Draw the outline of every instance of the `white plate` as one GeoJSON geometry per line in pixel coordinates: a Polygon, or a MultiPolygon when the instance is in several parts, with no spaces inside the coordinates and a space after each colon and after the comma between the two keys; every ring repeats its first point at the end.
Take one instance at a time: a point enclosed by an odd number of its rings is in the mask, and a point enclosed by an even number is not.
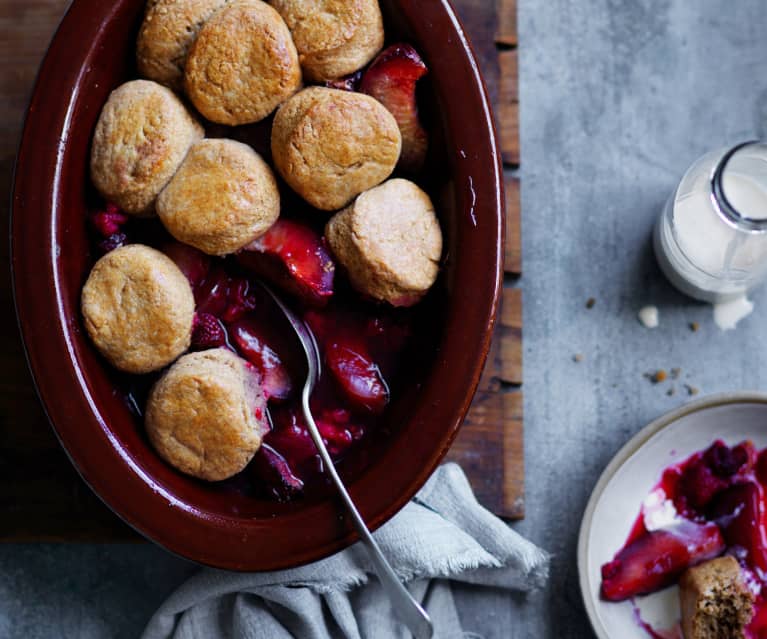
{"type": "MultiPolygon", "coordinates": [[[[639,513],[641,503],[660,479],[663,469],[707,447],[716,439],[723,439],[729,446],[750,438],[759,450],[767,445],[767,394],[745,392],[713,395],[688,404],[659,418],[643,429],[622,448],[605,469],[593,492],[583,517],[578,546],[578,565],[581,590],[587,612],[595,632],[600,639],[648,639],[648,634],[638,625],[631,602],[611,603],[600,600],[601,564],[611,560],[624,543],[639,513]]],[[[637,598],[643,620],[659,630],[672,628],[679,619],[677,587],[673,587],[650,596],[637,598]]]]}

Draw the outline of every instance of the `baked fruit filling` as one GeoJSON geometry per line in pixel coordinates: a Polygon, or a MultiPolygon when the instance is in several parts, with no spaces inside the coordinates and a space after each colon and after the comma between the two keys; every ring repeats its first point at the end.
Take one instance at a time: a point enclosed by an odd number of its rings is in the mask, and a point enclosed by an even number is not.
{"type": "Polygon", "coordinates": [[[749,440],[731,447],[717,440],[708,448],[665,470],[660,481],[643,503],[640,514],[626,542],[611,561],[602,566],[601,596],[608,601],[620,601],[651,593],[678,582],[681,588],[683,627],[686,639],[715,639],[727,637],[754,639],[767,639],[767,448],[759,452],[749,440]]]}
{"type": "MultiPolygon", "coordinates": [[[[283,219],[277,222],[258,244],[228,258],[213,257],[169,237],[155,219],[127,221],[114,206],[108,206],[109,215],[119,223],[116,230],[109,224],[95,225],[94,250],[118,232],[123,238],[123,246],[140,246],[133,239],[153,245],[172,260],[189,281],[195,305],[190,351],[226,350],[239,356],[259,374],[260,388],[268,403],[267,431],[248,468],[235,479],[235,483],[252,480],[255,493],[282,500],[302,496],[321,471],[320,459],[304,423],[299,401],[304,369],[290,328],[257,280],[267,282],[291,300],[293,307],[299,309],[316,336],[323,358],[323,375],[311,401],[312,410],[329,452],[337,461],[343,459],[353,445],[378,426],[379,419],[390,400],[390,382],[396,385],[398,366],[414,330],[412,311],[374,304],[360,297],[341,277],[341,291],[334,291],[335,263],[318,232],[300,221],[283,219]]],[[[133,396],[131,401],[142,407],[145,398],[133,396]]],[[[101,212],[91,217],[102,220],[101,212]]]]}
{"type": "MultiPolygon", "coordinates": [[[[127,403],[144,420],[148,441],[165,461],[187,475],[282,501],[323,490],[320,458],[304,422],[299,396],[305,380],[305,361],[292,330],[262,284],[272,286],[310,326],[321,350],[323,373],[309,403],[332,459],[341,462],[364,436],[383,429],[385,410],[408,382],[400,370],[420,361],[420,348],[411,337],[420,330],[418,305],[437,280],[442,257],[442,233],[432,200],[418,184],[428,151],[428,136],[418,116],[417,83],[428,69],[412,45],[401,43],[387,46],[377,0],[364,0],[354,5],[320,0],[321,10],[307,13],[303,2],[284,0],[269,5],[259,0],[161,0],[149,3],[137,45],[138,68],[147,79],[128,81],[111,94],[96,125],[91,157],[91,178],[105,204],[87,217],[95,264],[82,298],[83,317],[93,344],[123,376],[127,403]]],[[[367,462],[368,450],[361,448],[354,469],[367,462]]]]}

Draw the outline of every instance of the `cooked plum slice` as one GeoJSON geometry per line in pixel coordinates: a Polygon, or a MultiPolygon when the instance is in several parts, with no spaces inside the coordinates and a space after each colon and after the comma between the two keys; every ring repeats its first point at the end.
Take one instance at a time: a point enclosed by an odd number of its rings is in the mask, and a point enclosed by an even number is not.
{"type": "Polygon", "coordinates": [[[357,409],[376,414],[380,413],[388,403],[389,397],[389,390],[377,364],[373,361],[363,343],[342,338],[331,341],[325,346],[325,361],[339,388],[347,400],[357,409]]]}
{"type": "Polygon", "coordinates": [[[747,482],[732,486],[720,494],[712,504],[710,516],[718,521],[728,547],[742,548],[745,552],[745,559],[748,564],[760,570],[762,574],[767,574],[767,543],[764,526],[764,497],[761,489],[755,482],[747,482]]]}
{"type": "Polygon", "coordinates": [[[175,241],[163,245],[160,250],[173,260],[189,281],[194,290],[205,280],[208,275],[211,268],[211,261],[210,257],[198,250],[188,245],[175,241]]]}
{"type": "Polygon", "coordinates": [[[250,244],[237,255],[238,261],[248,269],[311,306],[323,306],[332,295],[335,265],[320,235],[308,226],[291,220],[280,219],[265,234],[250,244]]]}
{"type": "Polygon", "coordinates": [[[293,385],[287,368],[280,356],[269,344],[267,338],[257,323],[251,319],[245,318],[236,322],[229,327],[230,334],[235,346],[242,356],[250,362],[261,372],[263,388],[268,399],[281,401],[290,398],[293,385]]]}
{"type": "Polygon", "coordinates": [[[251,466],[256,475],[264,482],[265,486],[278,501],[288,501],[303,491],[304,487],[303,481],[293,473],[286,459],[267,444],[262,444],[255,456],[251,466]]]}
{"type": "MultiPolygon", "coordinates": [[[[316,336],[324,356],[325,365],[342,397],[357,411],[372,414],[379,414],[389,402],[389,389],[373,351],[384,339],[370,319],[353,312],[344,311],[338,308],[331,308],[332,314],[321,311],[311,311],[305,314],[305,320],[316,336]]],[[[398,344],[399,340],[394,336],[392,346],[398,344]]]]}
{"type": "Polygon", "coordinates": [[[399,43],[390,46],[380,53],[363,75],[360,85],[360,91],[377,99],[393,114],[399,126],[402,137],[402,150],[398,166],[409,173],[417,172],[423,165],[428,147],[428,136],[419,119],[416,97],[416,84],[419,79],[427,74],[428,70],[421,57],[410,44],[399,43]]]}
{"type": "Polygon", "coordinates": [[[669,528],[650,532],[620,550],[613,560],[602,566],[602,598],[611,601],[621,601],[637,595],[651,593],[671,584],[686,568],[718,555],[726,548],[718,525],[710,523],[703,525],[684,520],[669,528]]]}
{"type": "Polygon", "coordinates": [[[317,448],[312,439],[301,415],[293,408],[279,407],[271,411],[274,428],[266,437],[265,441],[274,449],[279,451],[290,464],[292,468],[296,471],[318,456],[317,448]]]}

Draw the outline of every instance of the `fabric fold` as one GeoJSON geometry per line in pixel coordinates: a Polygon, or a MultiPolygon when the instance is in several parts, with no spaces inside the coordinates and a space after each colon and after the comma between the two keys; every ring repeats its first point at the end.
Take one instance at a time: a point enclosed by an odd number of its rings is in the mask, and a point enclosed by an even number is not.
{"type": "MultiPolygon", "coordinates": [[[[398,622],[363,546],[358,544],[318,562],[293,569],[268,573],[236,573],[204,568],[175,591],[151,619],[141,639],[289,638],[312,639],[405,639],[410,633],[398,622]]],[[[373,534],[398,575],[429,612],[435,624],[435,637],[442,639],[462,639],[471,635],[462,630],[450,582],[528,592],[543,585],[548,575],[548,555],[521,536],[478,503],[461,468],[454,464],[441,465],[410,503],[392,519],[373,534]]]]}

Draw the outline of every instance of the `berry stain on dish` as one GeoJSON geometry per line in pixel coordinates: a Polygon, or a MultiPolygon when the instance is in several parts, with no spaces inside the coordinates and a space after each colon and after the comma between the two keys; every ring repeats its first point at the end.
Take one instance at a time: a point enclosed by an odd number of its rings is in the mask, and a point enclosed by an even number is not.
{"type": "MultiPolygon", "coordinates": [[[[731,447],[717,440],[711,446],[664,470],[660,481],[642,503],[640,513],[624,545],[611,560],[602,566],[601,597],[608,601],[621,601],[653,593],[678,582],[683,575],[686,580],[694,566],[705,568],[716,557],[730,557],[737,561],[742,582],[754,604],[742,634],[733,629],[733,637],[743,636],[747,639],[766,639],[767,633],[767,448],[759,452],[749,440],[731,447]]],[[[637,621],[651,636],[662,637],[666,634],[653,629],[637,616],[637,621]]]]}

